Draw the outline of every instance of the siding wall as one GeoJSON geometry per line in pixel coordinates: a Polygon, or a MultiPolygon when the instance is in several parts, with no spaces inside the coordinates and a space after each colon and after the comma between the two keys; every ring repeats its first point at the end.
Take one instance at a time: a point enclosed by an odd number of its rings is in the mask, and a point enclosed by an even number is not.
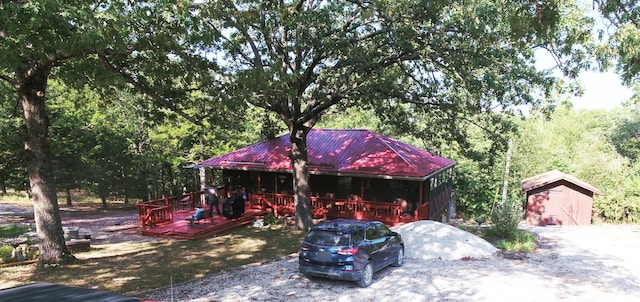
{"type": "Polygon", "coordinates": [[[591,224],[592,209],[593,203],[593,192],[584,189],[571,183],[564,181],[559,181],[527,192],[527,208],[526,219],[527,225],[538,226],[555,225],[564,226],[587,225],[591,224]]]}

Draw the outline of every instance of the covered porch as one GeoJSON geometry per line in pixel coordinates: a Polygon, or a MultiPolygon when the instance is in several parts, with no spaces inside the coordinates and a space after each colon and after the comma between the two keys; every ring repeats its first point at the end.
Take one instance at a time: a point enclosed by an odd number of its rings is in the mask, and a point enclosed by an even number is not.
{"type": "MultiPolygon", "coordinates": [[[[454,161],[448,159],[368,130],[312,129],[307,138],[309,178],[312,210],[314,218],[349,218],[377,220],[390,224],[426,219],[442,221],[451,199],[454,161]]],[[[200,162],[199,166],[219,171],[211,181],[232,190],[241,189],[247,192],[252,203],[273,211],[278,216],[295,215],[293,179],[288,153],[290,149],[289,135],[279,137],[251,145],[233,152],[200,162]]]]}
{"type": "MultiPolygon", "coordinates": [[[[377,220],[391,225],[419,220],[430,220],[443,221],[446,210],[451,198],[452,190],[451,170],[445,170],[442,174],[424,182],[389,180],[378,182],[372,186],[367,179],[350,179],[326,178],[324,179],[342,183],[328,186],[334,189],[330,192],[321,189],[315,190],[322,181],[313,175],[311,176],[312,190],[313,194],[310,198],[313,216],[317,219],[326,219],[349,218],[365,220],[377,220]],[[361,188],[361,192],[344,193],[350,189],[343,186],[361,188]]],[[[276,217],[295,215],[295,202],[293,193],[291,188],[273,188],[261,186],[261,180],[270,173],[259,173],[256,182],[238,182],[237,186],[243,186],[248,192],[260,192],[247,194],[251,203],[274,213],[276,217]],[[259,189],[253,187],[257,185],[259,189]]],[[[246,174],[245,171],[224,171],[227,180],[232,179],[242,179],[241,174],[246,174]]],[[[265,178],[273,177],[278,175],[270,175],[265,178]]]]}

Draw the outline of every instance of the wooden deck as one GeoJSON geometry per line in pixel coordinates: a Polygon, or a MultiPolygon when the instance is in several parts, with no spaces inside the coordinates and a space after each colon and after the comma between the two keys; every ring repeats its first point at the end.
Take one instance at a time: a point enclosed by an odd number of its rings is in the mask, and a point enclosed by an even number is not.
{"type": "MultiPolygon", "coordinates": [[[[190,226],[187,219],[195,213],[194,207],[199,204],[201,192],[193,192],[186,198],[171,197],[152,201],[137,203],[142,230],[140,234],[148,236],[192,240],[206,238],[244,226],[252,222],[256,219],[264,217],[268,213],[273,213],[276,217],[295,216],[294,196],[283,194],[250,194],[242,217],[234,219],[229,219],[214,213],[213,219],[205,218],[190,226]]],[[[407,223],[419,219],[414,215],[402,214],[400,204],[367,201],[321,198],[312,197],[311,201],[312,205],[312,214],[315,219],[326,219],[349,218],[364,220],[377,220],[391,226],[407,223]]]]}
{"type": "Polygon", "coordinates": [[[146,236],[193,240],[211,237],[246,225],[253,222],[256,219],[263,217],[269,211],[251,208],[248,208],[241,217],[234,219],[229,219],[223,216],[219,216],[214,212],[213,217],[203,219],[189,227],[188,218],[194,214],[195,210],[186,210],[173,212],[173,221],[163,222],[158,223],[153,226],[146,226],[141,229],[141,234],[146,236]]]}

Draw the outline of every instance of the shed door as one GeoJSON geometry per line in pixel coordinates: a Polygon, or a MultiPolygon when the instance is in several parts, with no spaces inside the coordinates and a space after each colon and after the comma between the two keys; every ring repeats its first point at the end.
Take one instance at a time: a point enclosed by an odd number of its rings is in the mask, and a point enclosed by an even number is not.
{"type": "Polygon", "coordinates": [[[562,216],[561,217],[562,212],[560,208],[563,200],[563,190],[555,188],[553,189],[549,189],[536,192],[533,194],[529,195],[527,207],[527,225],[537,225],[541,226],[561,224],[562,216]]]}

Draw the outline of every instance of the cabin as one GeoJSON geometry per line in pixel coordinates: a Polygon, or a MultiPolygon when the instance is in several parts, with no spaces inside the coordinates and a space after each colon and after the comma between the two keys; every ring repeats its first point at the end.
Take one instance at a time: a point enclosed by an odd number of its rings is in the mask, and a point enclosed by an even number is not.
{"type": "Polygon", "coordinates": [[[526,223],[530,226],[546,226],[550,225],[561,226],[575,226],[590,225],[592,218],[593,200],[594,194],[603,194],[600,190],[587,183],[572,176],[556,170],[552,170],[542,174],[525,179],[521,183],[522,187],[522,191],[526,193],[527,206],[526,213],[526,223]]]}
{"type": "MultiPolygon", "coordinates": [[[[311,198],[314,216],[327,219],[348,218],[379,220],[389,224],[424,219],[442,221],[452,195],[452,181],[454,162],[447,158],[435,155],[427,151],[368,130],[312,129],[307,135],[308,167],[310,176],[311,198]]],[[[221,171],[222,178],[214,181],[229,190],[244,189],[250,205],[259,205],[269,209],[279,216],[295,215],[292,169],[289,156],[290,140],[288,134],[251,145],[229,153],[200,162],[198,166],[221,171]]]]}

